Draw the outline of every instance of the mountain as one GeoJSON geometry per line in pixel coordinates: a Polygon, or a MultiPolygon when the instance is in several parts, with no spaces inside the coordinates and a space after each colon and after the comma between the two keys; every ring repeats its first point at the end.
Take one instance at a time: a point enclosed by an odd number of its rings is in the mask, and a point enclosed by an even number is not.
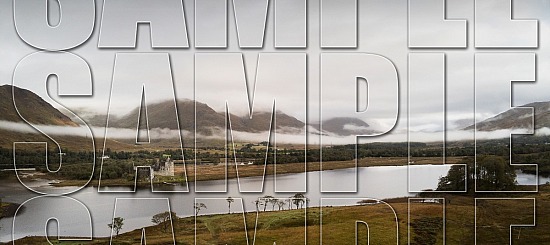
{"type": "MultiPolygon", "coordinates": [[[[378,131],[370,129],[369,124],[357,118],[345,117],[336,117],[323,122],[323,132],[340,136],[346,136],[358,134],[374,133],[378,131]]],[[[196,108],[197,120],[196,124],[198,127],[197,132],[204,135],[213,135],[213,129],[225,128],[225,121],[226,117],[225,112],[218,112],[206,104],[196,101],[196,108]]],[[[254,133],[266,131],[272,119],[271,112],[261,111],[255,111],[252,120],[248,119],[248,115],[240,116],[234,114],[230,114],[231,123],[232,129],[237,131],[254,133]]],[[[158,128],[177,129],[177,126],[173,120],[163,116],[173,113],[174,107],[174,102],[170,100],[147,105],[147,113],[149,120],[149,129],[158,128]]],[[[195,117],[194,113],[195,101],[186,99],[177,101],[177,106],[179,117],[180,129],[193,132],[195,125],[195,117]]],[[[278,132],[293,133],[303,130],[305,123],[296,118],[281,111],[276,111],[276,123],[278,132]]],[[[110,115],[109,127],[135,129],[139,113],[140,107],[136,107],[128,113],[124,115],[110,115]]],[[[91,125],[105,127],[106,115],[88,115],[82,117],[91,125]]],[[[319,124],[311,126],[319,131],[319,124]]],[[[141,115],[143,120],[144,110],[141,115]]]]}
{"type": "Polygon", "coordinates": [[[25,116],[25,119],[31,123],[38,124],[64,126],[77,126],[79,125],[62,113],[40,97],[31,91],[8,85],[2,85],[0,88],[0,120],[16,122],[24,122],[18,114],[13,103],[12,88],[14,94],[21,103],[18,103],[18,109],[21,115],[25,116]]]}
{"type": "MultiPolygon", "coordinates": [[[[324,133],[329,133],[341,136],[346,136],[358,134],[372,133],[377,132],[369,128],[369,124],[357,118],[345,117],[337,117],[323,121],[323,129],[324,133]]],[[[218,112],[206,104],[200,102],[196,102],[197,125],[198,127],[197,132],[206,135],[212,135],[212,128],[225,128],[225,121],[226,117],[225,112],[218,112]]],[[[230,115],[232,129],[237,131],[254,133],[259,132],[266,131],[272,119],[271,112],[261,112],[255,111],[252,120],[248,120],[248,115],[240,116],[233,114],[230,115]]],[[[149,128],[160,128],[177,129],[177,125],[171,119],[162,117],[173,111],[173,101],[164,101],[147,105],[147,114],[149,119],[149,128]]],[[[194,111],[195,101],[191,100],[178,100],[177,105],[181,130],[194,131],[195,123],[194,111]]],[[[278,132],[285,132],[289,133],[296,132],[303,130],[305,123],[281,111],[276,111],[276,124],[278,132]]],[[[128,128],[135,129],[140,108],[139,107],[134,109],[129,113],[118,118],[112,119],[109,123],[109,127],[128,128]]],[[[313,128],[319,130],[319,125],[313,125],[313,128]]]]}
{"type": "MultiPolygon", "coordinates": [[[[531,119],[530,115],[529,110],[520,110],[510,109],[491,118],[485,120],[481,122],[477,123],[477,131],[492,131],[502,129],[510,129],[527,128],[531,127],[531,119]]],[[[550,101],[544,102],[539,102],[529,103],[520,107],[534,107],[535,113],[535,128],[537,129],[545,127],[550,127],[550,101]]],[[[474,125],[464,128],[468,130],[474,129],[474,125]]]]}
{"type": "MultiPolygon", "coordinates": [[[[73,121],[67,116],[31,91],[9,85],[2,85],[0,88],[0,121],[9,121],[24,124],[24,120],[19,116],[14,106],[13,102],[12,89],[18,101],[18,111],[24,116],[26,120],[34,124],[77,127],[79,125],[73,121]]],[[[11,149],[14,142],[47,142],[50,149],[52,150],[58,146],[44,135],[34,132],[21,131],[19,126],[16,128],[0,127],[0,148],[11,149]]],[[[64,135],[55,135],[56,142],[66,149],[73,151],[77,151],[90,148],[90,138],[64,135]]],[[[118,148],[129,147],[124,144],[116,142],[111,144],[113,149],[118,148]]],[[[11,164],[4,162],[0,162],[0,164],[11,164]]],[[[96,145],[100,142],[96,141],[96,145]]]]}
{"type": "MultiPolygon", "coordinates": [[[[197,102],[196,108],[198,132],[209,135],[212,133],[211,128],[225,128],[225,112],[217,112],[206,104],[197,102]]],[[[248,116],[238,116],[234,114],[230,114],[232,129],[237,131],[250,132],[259,132],[264,131],[270,125],[271,119],[271,112],[255,112],[252,120],[248,120],[248,116]]],[[[169,113],[173,113],[174,107],[173,101],[164,101],[147,105],[147,113],[149,120],[149,128],[160,128],[177,129],[177,125],[171,119],[163,117],[163,115],[169,115],[169,113]]],[[[177,100],[177,106],[179,115],[180,129],[190,131],[194,131],[195,123],[194,111],[195,105],[195,101],[189,100],[177,100]]],[[[118,119],[110,120],[109,127],[130,128],[135,128],[140,108],[138,107],[127,114],[122,116],[118,119]]],[[[277,129],[303,129],[304,123],[297,119],[279,111],[276,112],[277,118],[277,129]]]]}
{"type": "MultiPolygon", "coordinates": [[[[377,131],[371,129],[369,124],[360,119],[356,118],[348,117],[336,117],[323,121],[322,126],[323,131],[333,133],[339,136],[345,136],[367,134],[376,133],[377,131]]],[[[320,126],[321,125],[317,124],[312,126],[318,130],[320,130],[320,126]]]]}

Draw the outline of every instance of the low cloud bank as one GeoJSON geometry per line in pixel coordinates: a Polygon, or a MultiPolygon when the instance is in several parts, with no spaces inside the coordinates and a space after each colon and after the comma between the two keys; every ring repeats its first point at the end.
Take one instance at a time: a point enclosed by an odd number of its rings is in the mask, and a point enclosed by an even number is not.
{"type": "MultiPolygon", "coordinates": [[[[356,142],[356,136],[352,135],[348,136],[340,136],[333,134],[321,132],[312,127],[308,127],[309,134],[307,138],[309,144],[319,144],[321,136],[323,145],[336,144],[352,144],[356,142]]],[[[90,137],[90,131],[84,126],[77,127],[44,125],[36,125],[40,130],[49,135],[73,136],[90,137]]],[[[402,142],[407,141],[407,134],[406,130],[395,130],[381,136],[371,137],[361,137],[360,143],[373,141],[380,142],[402,142]]],[[[512,131],[503,128],[503,130],[487,131],[478,131],[475,135],[476,139],[499,139],[509,137],[510,133],[519,134],[529,134],[531,130],[523,129],[516,129],[512,131]]],[[[293,130],[290,131],[284,130],[277,130],[276,139],[278,143],[285,143],[304,144],[305,131],[293,130]]],[[[258,142],[267,141],[269,137],[269,132],[261,132],[257,133],[233,131],[232,135],[234,140],[239,141],[258,142]]],[[[16,132],[27,133],[40,133],[35,129],[26,123],[5,121],[0,121],[0,129],[16,132]]],[[[437,142],[442,140],[442,132],[432,132],[414,131],[410,133],[410,141],[421,142],[437,142]]],[[[124,128],[109,128],[107,131],[109,138],[118,139],[135,139],[137,130],[124,128]]],[[[178,130],[154,128],[149,130],[149,134],[151,138],[160,139],[175,139],[180,136],[178,130]]],[[[474,140],[474,133],[473,130],[451,130],[446,133],[448,141],[474,140]]],[[[216,139],[223,140],[225,137],[225,130],[221,128],[213,128],[211,135],[196,134],[198,139],[216,139]]],[[[105,127],[90,127],[95,138],[103,138],[105,131],[105,127]]],[[[550,128],[542,128],[535,130],[535,136],[545,136],[550,135],[550,128]]],[[[181,129],[181,134],[183,138],[192,138],[195,133],[181,129]]]]}

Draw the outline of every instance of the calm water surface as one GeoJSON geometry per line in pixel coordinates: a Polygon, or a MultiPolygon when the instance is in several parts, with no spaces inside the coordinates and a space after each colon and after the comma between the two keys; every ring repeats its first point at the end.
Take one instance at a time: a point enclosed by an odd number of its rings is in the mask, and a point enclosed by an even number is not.
{"type": "MultiPolygon", "coordinates": [[[[107,225],[112,222],[116,198],[117,215],[125,218],[124,226],[121,232],[126,232],[142,227],[152,225],[151,218],[154,214],[167,211],[169,202],[170,208],[180,216],[194,216],[194,201],[206,203],[207,209],[200,210],[200,214],[227,213],[229,203],[224,199],[230,196],[236,199],[231,208],[233,212],[252,211],[256,209],[254,202],[259,196],[270,195],[283,200],[295,193],[274,193],[273,176],[266,176],[263,193],[239,193],[236,179],[228,180],[228,193],[195,193],[193,183],[189,185],[190,193],[153,193],[146,189],[141,189],[134,193],[99,193],[95,187],[87,187],[68,196],[74,199],[62,198],[50,198],[34,199],[26,204],[26,209],[18,215],[15,239],[31,235],[36,236],[44,235],[46,221],[52,217],[56,217],[59,223],[59,236],[88,236],[90,224],[94,237],[110,236],[110,230],[107,225]],[[86,208],[92,220],[91,224],[87,220],[86,208]],[[127,198],[141,198],[138,200],[132,200],[127,198]]],[[[358,169],[358,178],[357,193],[321,193],[319,189],[320,172],[307,172],[307,196],[310,200],[308,206],[318,206],[321,198],[341,198],[340,206],[354,204],[356,200],[348,200],[344,198],[369,198],[382,199],[396,197],[415,196],[408,192],[407,166],[392,166],[388,167],[363,167],[358,169]]],[[[439,176],[446,175],[449,166],[412,166],[411,174],[421,176],[411,181],[411,190],[436,189],[439,176]]],[[[9,182],[0,184],[0,194],[6,202],[22,203],[38,195],[28,190],[18,182],[9,182]]],[[[324,171],[323,180],[335,185],[345,185],[354,182],[354,169],[324,171]]],[[[12,241],[12,218],[0,219],[0,242],[12,241]]],[[[290,187],[296,184],[294,173],[278,177],[278,185],[290,187]]],[[[258,186],[262,184],[262,177],[251,177],[241,179],[240,183],[243,187],[258,186]]],[[[201,182],[201,190],[218,189],[224,185],[224,180],[201,182]]],[[[520,184],[535,184],[535,176],[519,173],[517,179],[520,184]]],[[[32,183],[37,190],[52,190],[46,181],[39,181],[32,183]]],[[[57,230],[56,222],[50,222],[48,228],[51,234],[56,234],[57,230]]],[[[174,190],[182,187],[165,185],[163,188],[174,190]]],[[[543,184],[550,179],[541,177],[538,183],[543,184]]],[[[118,191],[129,189],[124,187],[110,188],[118,191]]],[[[267,210],[271,210],[272,206],[268,205],[267,210]]],[[[54,188],[59,191],[64,188],[54,188]]]]}

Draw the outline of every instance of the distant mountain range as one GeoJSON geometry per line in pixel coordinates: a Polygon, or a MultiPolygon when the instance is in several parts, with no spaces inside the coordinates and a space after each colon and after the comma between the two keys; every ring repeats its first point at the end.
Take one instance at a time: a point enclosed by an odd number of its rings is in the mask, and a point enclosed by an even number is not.
{"type": "MultiPolygon", "coordinates": [[[[17,113],[12,100],[12,89],[20,102],[18,109],[30,123],[36,124],[75,127],[80,120],[72,119],[31,91],[3,84],[0,88],[0,121],[7,121],[19,123],[24,122],[17,113]]],[[[319,130],[320,124],[309,124],[309,133],[336,136],[345,136],[375,132],[371,125],[357,118],[345,117],[338,117],[323,121],[323,131],[319,130]]],[[[477,124],[478,130],[487,131],[515,128],[527,128],[531,123],[529,111],[508,110],[477,124]]],[[[206,104],[197,102],[196,106],[197,114],[201,115],[198,120],[198,132],[207,135],[214,128],[220,129],[225,128],[225,113],[216,111],[206,104]]],[[[254,120],[231,114],[231,122],[234,130],[253,133],[265,130],[271,120],[271,112],[254,112],[254,120]]],[[[0,129],[0,148],[9,148],[13,146],[13,142],[22,141],[49,142],[48,138],[37,133],[9,128],[4,123],[0,129]]],[[[164,128],[177,129],[173,121],[164,119],[163,115],[173,110],[173,100],[148,105],[148,116],[156,120],[150,120],[149,128],[164,128]]],[[[181,130],[194,131],[194,115],[195,101],[189,100],[179,100],[177,103],[181,130]]],[[[281,111],[276,112],[278,132],[291,133],[302,132],[305,123],[281,111]]],[[[522,107],[535,107],[535,128],[550,127],[550,102],[534,102],[522,107]]],[[[136,108],[125,115],[111,115],[110,127],[135,129],[139,108],[136,108]]],[[[56,140],[69,149],[76,151],[89,146],[89,138],[66,135],[56,135],[56,140]]],[[[77,112],[91,126],[105,127],[106,115],[95,114],[88,111],[77,112]]],[[[136,144],[134,139],[108,139],[111,149],[128,149],[136,144]]],[[[152,143],[150,150],[180,144],[175,140],[168,139],[152,143]]],[[[468,129],[473,129],[474,125],[466,126],[469,120],[458,120],[457,128],[468,129]]],[[[101,145],[101,135],[97,135],[96,145],[101,145]]],[[[57,144],[49,144],[51,148],[57,144]]]]}
{"type": "MultiPolygon", "coordinates": [[[[521,110],[510,109],[493,117],[477,123],[477,131],[491,131],[503,129],[510,129],[529,128],[532,126],[532,122],[530,110],[521,109],[521,110]]],[[[550,128],[550,101],[545,102],[537,102],[526,104],[520,107],[534,107],[535,115],[534,122],[535,120],[535,129],[546,127],[550,128]]],[[[474,129],[474,125],[464,128],[468,130],[474,129]]]]}
{"type": "MultiPolygon", "coordinates": [[[[16,122],[23,122],[15,109],[12,99],[12,89],[19,100],[25,103],[19,103],[18,108],[22,115],[30,122],[36,124],[63,126],[79,126],[76,122],[31,91],[3,84],[0,88],[0,120],[16,122]]],[[[317,130],[316,134],[328,134],[342,136],[371,133],[377,132],[369,124],[357,118],[345,117],[337,117],[323,121],[323,131],[320,133],[320,124],[311,124],[311,128],[317,130]]],[[[531,124],[528,110],[515,110],[511,109],[478,123],[476,128],[480,131],[491,131],[503,129],[528,128],[531,124]]],[[[207,135],[211,133],[211,128],[225,128],[225,112],[217,112],[205,103],[197,102],[196,107],[198,117],[197,125],[200,127],[196,131],[207,135]]],[[[252,120],[248,120],[247,116],[243,117],[231,114],[232,129],[239,131],[255,133],[265,130],[271,119],[271,112],[255,112],[252,120]]],[[[173,108],[172,100],[147,105],[148,116],[155,119],[149,121],[149,128],[161,128],[178,129],[175,123],[170,120],[164,119],[163,115],[170,113],[173,108]]],[[[189,100],[179,100],[177,103],[179,115],[180,128],[184,130],[193,131],[195,125],[194,114],[195,101],[189,100]]],[[[535,107],[535,129],[546,127],[550,128],[550,101],[529,103],[521,107],[535,107]]],[[[125,115],[111,115],[110,127],[135,129],[140,107],[139,106],[125,115]]],[[[281,131],[293,132],[293,130],[302,130],[305,123],[281,111],[277,111],[277,129],[281,131]]],[[[91,125],[104,127],[106,122],[106,115],[88,114],[82,118],[91,125]]],[[[462,129],[469,130],[474,129],[474,124],[462,129]]]]}
{"type": "MultiPolygon", "coordinates": [[[[20,112],[31,123],[48,125],[65,126],[78,126],[76,120],[72,119],[31,91],[8,85],[2,85],[0,89],[0,120],[23,122],[17,113],[12,101],[12,88],[18,99],[23,102],[18,104],[20,112]]],[[[323,122],[323,132],[316,132],[320,134],[330,134],[344,136],[374,132],[367,123],[357,118],[339,117],[329,119],[323,122]]],[[[217,112],[205,103],[196,102],[197,121],[197,132],[207,135],[212,133],[212,128],[225,128],[225,112],[217,112]]],[[[265,131],[272,121],[271,112],[255,112],[251,121],[247,116],[230,115],[232,130],[255,133],[265,131]]],[[[147,105],[147,114],[149,118],[149,128],[159,128],[178,129],[174,121],[163,116],[173,112],[173,101],[165,101],[147,105]]],[[[178,100],[177,104],[179,115],[180,129],[184,130],[193,131],[195,126],[195,119],[194,115],[195,101],[189,100],[178,100]]],[[[276,126],[279,131],[294,132],[303,130],[305,123],[281,111],[276,111],[276,126]]],[[[125,115],[111,115],[109,125],[111,127],[135,129],[137,120],[139,113],[140,107],[137,107],[125,115]]],[[[104,127],[106,122],[106,115],[85,113],[82,117],[89,125],[104,127]]],[[[313,124],[312,128],[320,131],[320,124],[313,124]]]]}
{"type": "MultiPolygon", "coordinates": [[[[149,120],[149,128],[160,128],[177,129],[177,124],[175,124],[171,118],[167,118],[163,116],[173,114],[174,106],[174,101],[164,101],[147,105],[147,113],[149,120]]],[[[225,128],[225,112],[217,112],[207,105],[203,103],[197,102],[196,107],[197,119],[198,132],[205,134],[211,134],[210,128],[214,127],[225,128]]],[[[271,121],[271,113],[265,112],[258,112],[254,114],[253,120],[248,120],[248,118],[231,114],[231,123],[234,130],[246,132],[256,132],[265,131],[266,125],[269,126],[271,121]]],[[[193,131],[195,126],[194,113],[195,102],[191,100],[179,100],[177,103],[180,125],[180,129],[184,130],[193,131]]],[[[140,108],[138,107],[127,114],[110,120],[109,127],[128,128],[136,128],[136,124],[140,108]]],[[[277,112],[277,128],[304,128],[304,123],[293,117],[285,114],[281,112],[277,112]]]]}
{"type": "MultiPolygon", "coordinates": [[[[378,133],[369,124],[358,118],[346,117],[336,117],[323,121],[323,130],[321,133],[319,123],[309,125],[319,131],[311,133],[328,134],[343,136],[378,133]]],[[[503,129],[529,128],[531,124],[531,118],[528,110],[519,110],[511,109],[476,124],[479,131],[493,131],[503,129]]],[[[206,104],[197,102],[196,107],[197,115],[201,115],[197,120],[198,132],[209,134],[211,127],[225,128],[225,117],[224,112],[217,112],[206,104]]],[[[266,125],[269,125],[271,118],[271,113],[267,112],[255,112],[253,120],[248,120],[248,118],[231,114],[231,123],[234,130],[246,132],[257,132],[265,130],[266,125]]],[[[149,128],[166,128],[175,129],[172,122],[163,121],[161,116],[173,109],[173,101],[167,101],[159,103],[148,105],[148,111],[149,117],[154,117],[156,120],[150,120],[149,128]]],[[[546,127],[550,128],[550,101],[545,102],[537,102],[526,104],[520,107],[531,107],[535,108],[535,129],[546,127]]],[[[193,111],[194,101],[190,100],[177,101],[181,129],[192,131],[194,130],[194,118],[193,111]]],[[[302,130],[305,123],[281,111],[277,111],[277,129],[291,129],[302,130]]],[[[125,128],[135,128],[139,108],[136,108],[128,114],[114,119],[109,126],[125,128]]],[[[468,120],[458,120],[458,124],[467,125],[468,120]]],[[[466,130],[473,130],[475,125],[472,125],[462,128],[466,130]]],[[[102,124],[97,126],[104,126],[105,120],[103,115],[102,124]]]]}
{"type": "MultiPolygon", "coordinates": [[[[365,122],[356,118],[339,117],[327,120],[323,122],[323,133],[329,133],[344,136],[374,132],[372,129],[366,129],[370,126],[365,122]]],[[[196,107],[197,120],[196,124],[198,127],[197,132],[208,135],[212,133],[212,128],[226,128],[225,123],[226,117],[225,112],[217,112],[205,103],[197,102],[196,107]]],[[[254,112],[253,119],[249,120],[247,116],[230,115],[232,129],[237,131],[254,133],[264,131],[270,125],[271,119],[271,112],[254,112]]],[[[147,105],[147,114],[149,118],[149,128],[160,128],[177,129],[175,124],[170,120],[166,120],[163,116],[173,112],[173,101],[172,100],[147,105]]],[[[193,131],[195,126],[194,109],[195,101],[191,100],[178,100],[177,104],[179,115],[180,129],[184,130],[193,131]]],[[[294,117],[277,110],[276,115],[276,125],[278,130],[290,132],[295,132],[298,130],[303,130],[305,123],[294,117]]],[[[120,117],[110,118],[109,127],[128,128],[136,128],[136,120],[139,114],[140,107],[137,107],[127,114],[120,117]]],[[[320,125],[316,124],[311,126],[319,131],[320,125]]],[[[96,126],[104,126],[105,118],[101,125],[96,126]]]]}

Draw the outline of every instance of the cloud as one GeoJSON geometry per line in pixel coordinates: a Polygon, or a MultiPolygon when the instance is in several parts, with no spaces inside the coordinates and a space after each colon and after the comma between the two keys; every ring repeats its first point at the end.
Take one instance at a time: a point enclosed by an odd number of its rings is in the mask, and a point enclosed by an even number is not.
{"type": "MultiPolygon", "coordinates": [[[[323,145],[332,144],[354,144],[356,141],[356,135],[344,136],[339,136],[334,134],[322,133],[312,127],[308,127],[308,144],[319,144],[321,136],[323,145]]],[[[87,130],[85,126],[76,127],[44,125],[39,125],[40,129],[45,133],[49,135],[74,136],[84,136],[81,134],[87,130]]],[[[361,143],[374,142],[404,142],[407,138],[407,130],[396,130],[382,136],[372,137],[363,137],[358,141],[361,143]]],[[[282,129],[277,131],[276,139],[278,143],[303,144],[304,142],[305,132],[294,129],[290,131],[282,129]]],[[[428,131],[420,127],[419,130],[411,131],[411,141],[420,142],[439,142],[442,138],[442,131],[428,131]]],[[[257,133],[233,131],[233,139],[237,141],[260,142],[267,141],[269,136],[268,132],[259,132],[257,133]]],[[[0,129],[24,133],[39,133],[29,125],[24,123],[7,121],[0,121],[0,129]]],[[[135,129],[119,128],[108,128],[108,137],[114,139],[135,139],[136,135],[135,129]]],[[[149,130],[149,134],[151,138],[160,139],[176,139],[180,136],[178,130],[154,128],[149,130]]],[[[506,129],[501,130],[487,131],[478,131],[476,134],[477,139],[487,140],[490,139],[500,139],[509,137],[511,131],[506,129]]],[[[447,130],[447,140],[451,141],[474,140],[473,130],[447,130]]],[[[197,138],[206,139],[225,140],[225,130],[221,128],[212,128],[212,135],[197,134],[197,138]]],[[[105,127],[90,127],[95,137],[102,138],[105,131],[105,127]]],[[[545,128],[535,130],[535,136],[546,136],[550,135],[550,128],[545,128]]],[[[190,139],[194,136],[194,132],[185,130],[181,130],[182,139],[190,139]]],[[[529,130],[525,129],[514,129],[514,134],[529,134],[529,130]]],[[[358,128],[358,126],[353,125],[347,127],[350,129],[358,128]]]]}
{"type": "MultiPolygon", "coordinates": [[[[87,127],[82,125],[77,127],[65,126],[43,125],[36,125],[40,130],[49,135],[72,136],[90,136],[88,135],[83,135],[83,132],[88,132],[87,127]]],[[[0,120],[0,129],[24,133],[34,133],[38,134],[39,132],[31,126],[25,123],[0,120]]],[[[108,132],[109,138],[122,139],[130,139],[136,137],[136,132],[134,129],[118,128],[109,128],[108,132]]],[[[178,137],[178,131],[176,130],[154,128],[149,131],[151,138],[169,139],[178,137]]],[[[105,131],[105,127],[90,127],[95,137],[103,137],[105,131]]]]}
{"type": "Polygon", "coordinates": [[[357,131],[357,132],[364,131],[368,131],[372,130],[372,128],[363,126],[360,126],[352,124],[347,124],[343,125],[343,127],[344,130],[357,131]]]}

